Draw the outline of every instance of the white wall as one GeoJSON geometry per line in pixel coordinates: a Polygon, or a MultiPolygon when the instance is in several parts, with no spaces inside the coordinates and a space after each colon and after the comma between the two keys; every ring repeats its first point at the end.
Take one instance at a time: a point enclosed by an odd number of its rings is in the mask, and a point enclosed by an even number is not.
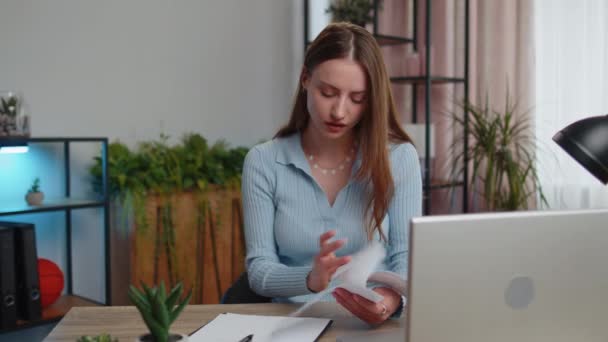
{"type": "MultiPolygon", "coordinates": [[[[162,131],[174,142],[186,132],[200,132],[212,143],[222,137],[233,145],[251,145],[263,139],[270,138],[279,126],[286,121],[302,57],[302,1],[266,0],[112,0],[100,1],[66,0],[3,0],[0,4],[0,89],[17,89],[23,92],[31,114],[33,136],[104,136],[133,145],[139,141],[157,138],[162,131]]],[[[0,157],[0,208],[21,201],[32,176],[41,175],[50,197],[61,196],[61,176],[48,166],[29,166],[31,157],[0,157]],[[27,172],[9,172],[16,164],[25,165],[27,172]]],[[[102,272],[103,260],[99,228],[75,228],[78,247],[86,252],[75,265],[80,291],[104,301],[102,272]]],[[[61,234],[62,219],[43,220],[36,216],[39,254],[64,264],[61,234]],[[52,227],[44,227],[45,221],[54,222],[52,227]]],[[[73,171],[81,184],[86,177],[86,168],[95,152],[94,148],[78,151],[72,163],[83,167],[73,171]]],[[[75,225],[98,227],[101,220],[100,213],[93,210],[86,218],[74,218],[75,225]]],[[[76,188],[77,193],[86,193],[88,189],[76,188]]]]}
{"type": "Polygon", "coordinates": [[[293,58],[294,38],[301,40],[301,35],[294,36],[294,6],[299,9],[298,1],[259,0],[253,1],[231,0],[214,1],[192,0],[135,0],[89,1],[67,0],[42,1],[28,0],[3,0],[0,6],[0,39],[2,50],[0,57],[0,89],[21,89],[32,111],[34,136],[92,135],[119,138],[129,143],[157,137],[161,130],[172,136],[180,136],[186,131],[200,132],[213,141],[222,137],[232,143],[249,145],[270,136],[285,119],[293,90],[292,73],[297,67],[293,58]]]}

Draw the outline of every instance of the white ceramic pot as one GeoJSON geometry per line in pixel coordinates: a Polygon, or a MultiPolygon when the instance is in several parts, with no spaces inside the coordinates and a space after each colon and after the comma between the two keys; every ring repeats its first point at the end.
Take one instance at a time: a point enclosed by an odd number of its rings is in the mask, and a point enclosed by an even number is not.
{"type": "Polygon", "coordinates": [[[26,202],[30,205],[32,206],[41,205],[44,198],[44,193],[42,192],[28,192],[26,196],[26,202]]]}
{"type": "MultiPolygon", "coordinates": [[[[168,342],[187,342],[188,340],[188,336],[183,334],[170,333],[168,342]]],[[[154,341],[151,334],[146,334],[141,336],[140,336],[134,341],[137,342],[154,342],[154,341]]]]}

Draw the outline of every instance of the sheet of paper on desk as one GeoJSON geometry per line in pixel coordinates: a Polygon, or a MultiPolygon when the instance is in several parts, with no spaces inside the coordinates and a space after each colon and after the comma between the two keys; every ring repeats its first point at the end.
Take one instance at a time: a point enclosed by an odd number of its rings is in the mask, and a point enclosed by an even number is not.
{"type": "Polygon", "coordinates": [[[314,342],[332,322],[330,319],[272,316],[247,315],[227,313],[219,315],[199,330],[189,337],[189,342],[206,342],[210,341],[221,342],[237,342],[249,334],[253,334],[253,338],[252,342],[278,342],[282,341],[299,342],[314,342]]]}

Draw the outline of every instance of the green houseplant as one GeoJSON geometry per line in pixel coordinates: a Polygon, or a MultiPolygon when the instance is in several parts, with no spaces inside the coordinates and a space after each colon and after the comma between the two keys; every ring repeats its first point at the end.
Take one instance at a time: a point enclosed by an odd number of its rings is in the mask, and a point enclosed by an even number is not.
{"type": "MultiPolygon", "coordinates": [[[[518,112],[518,104],[512,101],[507,91],[504,110],[500,111],[492,108],[487,96],[483,105],[478,105],[471,103],[463,103],[458,106],[461,110],[468,110],[469,115],[468,132],[469,147],[468,152],[468,158],[470,169],[470,177],[469,182],[471,193],[482,198],[485,209],[491,211],[504,211],[528,209],[531,202],[539,195],[541,204],[548,205],[539,182],[534,156],[535,142],[529,117],[523,113],[518,112]]],[[[458,144],[453,144],[448,155],[454,155],[452,174],[454,180],[462,179],[464,172],[464,150],[457,150],[458,144]]],[[[451,117],[462,133],[465,124],[463,115],[452,113],[451,117]]],[[[455,137],[458,141],[462,141],[463,135],[455,137]]]]}
{"type": "MultiPolygon", "coordinates": [[[[332,13],[332,21],[337,22],[346,21],[363,27],[368,23],[372,21],[373,17],[371,13],[373,9],[373,0],[334,0],[326,10],[326,13],[332,13]]],[[[381,0],[378,0],[380,8],[381,5],[381,0]]]]}
{"type": "Polygon", "coordinates": [[[40,180],[39,178],[35,178],[25,197],[26,201],[29,205],[40,205],[42,202],[44,198],[44,194],[40,189],[40,180]]]}
{"type": "Polygon", "coordinates": [[[151,288],[142,283],[142,291],[131,285],[127,293],[130,299],[138,309],[150,333],[145,335],[140,336],[139,341],[160,342],[184,342],[188,340],[186,335],[170,333],[170,327],[186,306],[190,300],[192,294],[191,290],[186,297],[180,301],[182,295],[183,287],[180,281],[167,295],[164,284],[161,280],[160,286],[151,288]]]}
{"type": "MultiPolygon", "coordinates": [[[[238,192],[244,159],[248,149],[244,147],[230,147],[223,139],[211,145],[201,134],[192,133],[184,135],[180,141],[173,145],[169,145],[169,136],[161,135],[159,139],[141,142],[133,149],[116,140],[108,145],[108,184],[111,201],[110,217],[113,230],[123,241],[132,240],[130,258],[134,266],[130,271],[131,283],[145,282],[149,284],[158,284],[162,278],[169,288],[181,281],[185,287],[193,288],[193,302],[202,304],[204,295],[210,301],[209,291],[202,290],[210,281],[203,281],[211,273],[208,267],[215,269],[216,288],[221,289],[220,277],[226,277],[228,273],[219,273],[222,266],[218,257],[229,249],[220,250],[215,242],[216,233],[223,234],[232,230],[241,210],[232,210],[232,201],[239,203],[239,197],[233,200],[231,196],[238,192]],[[138,266],[144,264],[152,264],[150,268],[138,266]],[[205,254],[214,256],[209,259],[205,259],[205,254]],[[128,236],[132,230],[136,236],[128,236]],[[207,263],[199,260],[212,260],[207,263]],[[184,215],[185,208],[189,213],[184,215]]],[[[89,170],[94,190],[101,195],[103,191],[103,159],[97,155],[89,170]]]]}
{"type": "Polygon", "coordinates": [[[15,95],[9,92],[9,96],[5,98],[0,96],[0,113],[12,118],[16,117],[19,110],[20,103],[19,98],[15,95]]]}
{"type": "MultiPolygon", "coordinates": [[[[181,191],[194,191],[204,193],[211,186],[239,188],[244,159],[249,149],[242,147],[231,148],[226,142],[221,140],[209,147],[206,139],[199,134],[191,133],[183,136],[181,142],[173,146],[168,145],[168,136],[162,134],[159,140],[142,142],[136,149],[132,150],[124,144],[118,141],[110,143],[108,149],[109,189],[110,195],[130,211],[132,210],[138,231],[145,232],[149,225],[145,211],[145,196],[154,194],[166,198],[173,193],[181,191]]],[[[102,194],[103,187],[102,158],[97,156],[89,170],[95,192],[102,194]]]]}

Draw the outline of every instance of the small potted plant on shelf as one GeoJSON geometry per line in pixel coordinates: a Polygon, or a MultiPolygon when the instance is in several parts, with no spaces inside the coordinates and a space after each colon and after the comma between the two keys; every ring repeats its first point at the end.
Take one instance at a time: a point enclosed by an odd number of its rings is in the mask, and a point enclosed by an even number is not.
{"type": "Polygon", "coordinates": [[[28,191],[26,195],[26,202],[30,205],[32,206],[37,205],[41,205],[42,202],[44,198],[44,193],[40,191],[40,179],[36,178],[28,191]]]}
{"type": "Polygon", "coordinates": [[[192,290],[180,303],[179,301],[182,295],[183,287],[181,282],[176,285],[167,295],[164,284],[162,281],[159,287],[149,287],[142,283],[142,291],[131,285],[127,294],[137,308],[149,330],[150,333],[140,336],[137,341],[142,342],[187,342],[187,336],[182,334],[170,333],[169,329],[172,324],[177,318],[188,303],[192,295],[192,290]]]}
{"type": "MultiPolygon", "coordinates": [[[[372,21],[373,17],[370,13],[373,9],[374,5],[374,0],[334,0],[326,10],[326,13],[332,13],[332,21],[337,22],[341,22],[343,21],[352,23],[363,27],[368,23],[372,21]]],[[[382,1],[378,0],[380,9],[382,1]]]]}
{"type": "Polygon", "coordinates": [[[118,342],[118,339],[112,337],[111,335],[107,334],[100,334],[102,335],[92,336],[82,336],[75,342],[118,342]]]}

